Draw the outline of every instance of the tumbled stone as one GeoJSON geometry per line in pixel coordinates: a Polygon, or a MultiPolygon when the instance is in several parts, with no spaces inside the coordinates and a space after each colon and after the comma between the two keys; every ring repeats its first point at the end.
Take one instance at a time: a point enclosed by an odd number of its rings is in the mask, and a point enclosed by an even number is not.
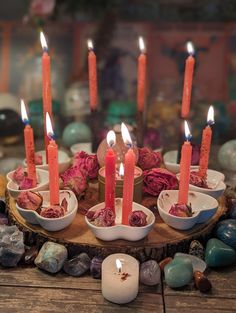
{"type": "Polygon", "coordinates": [[[188,259],[178,258],[174,258],[173,260],[164,267],[165,281],[168,286],[172,288],[177,288],[182,287],[188,284],[191,280],[193,276],[193,269],[191,261],[188,259]]]}
{"type": "Polygon", "coordinates": [[[76,276],[77,277],[81,276],[89,270],[91,261],[89,257],[86,253],[82,253],[77,256],[76,256],[69,260],[66,260],[66,261],[63,268],[66,273],[72,276],[76,276]]]}
{"type": "Polygon", "coordinates": [[[174,258],[178,257],[182,258],[186,258],[190,260],[192,263],[193,267],[193,271],[199,271],[203,273],[205,270],[207,266],[207,264],[201,259],[193,255],[183,253],[177,252],[179,253],[176,253],[174,258]]]}
{"type": "Polygon", "coordinates": [[[200,291],[205,293],[206,292],[210,291],[212,287],[211,283],[208,279],[203,273],[199,271],[195,271],[194,274],[194,279],[195,285],[200,291]]]}
{"type": "Polygon", "coordinates": [[[161,274],[160,268],[158,264],[155,260],[150,260],[141,264],[140,271],[140,282],[146,285],[150,286],[158,284],[160,282],[160,278],[161,274]]]}
{"type": "Polygon", "coordinates": [[[205,252],[203,245],[197,240],[193,240],[190,244],[189,250],[189,254],[192,255],[193,255],[203,260],[204,260],[204,256],[205,252]]]}
{"type": "Polygon", "coordinates": [[[224,220],[218,223],[216,227],[216,234],[217,238],[224,242],[224,243],[228,245],[234,249],[236,249],[236,220],[234,219],[226,219],[228,220],[224,220]]]}
{"type": "Polygon", "coordinates": [[[7,225],[8,223],[8,218],[5,214],[1,213],[0,214],[0,225],[7,225]]]}
{"type": "Polygon", "coordinates": [[[172,259],[171,257],[168,257],[164,259],[160,262],[159,261],[159,266],[162,272],[164,272],[164,267],[173,260],[172,259]]]}
{"type": "Polygon", "coordinates": [[[90,266],[90,273],[93,278],[97,279],[101,278],[101,266],[103,261],[104,260],[100,257],[95,256],[92,260],[90,266]]]}
{"type": "Polygon", "coordinates": [[[17,265],[25,251],[24,247],[23,234],[16,226],[12,226],[0,225],[0,264],[6,267],[13,267],[17,265]]]}
{"type": "Polygon", "coordinates": [[[38,254],[39,253],[37,247],[33,246],[34,247],[31,247],[27,249],[26,250],[24,256],[24,263],[26,264],[30,264],[34,263],[34,261],[38,254]]]}
{"type": "Polygon", "coordinates": [[[228,245],[218,239],[214,238],[212,238],[207,242],[205,256],[205,261],[209,267],[216,267],[227,266],[232,264],[236,262],[236,251],[228,245]]]}
{"type": "Polygon", "coordinates": [[[51,273],[56,273],[60,271],[63,266],[64,263],[67,258],[67,249],[62,245],[52,242],[47,241],[49,242],[44,243],[44,244],[40,250],[39,253],[34,262],[37,267],[51,273]]]}

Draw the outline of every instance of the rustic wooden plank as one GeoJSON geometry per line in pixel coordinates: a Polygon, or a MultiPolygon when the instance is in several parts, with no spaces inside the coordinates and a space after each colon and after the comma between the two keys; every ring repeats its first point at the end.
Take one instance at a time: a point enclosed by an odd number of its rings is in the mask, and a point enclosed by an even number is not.
{"type": "Polygon", "coordinates": [[[105,300],[100,291],[87,290],[83,292],[65,289],[41,288],[9,287],[3,286],[5,287],[0,287],[0,313],[24,313],[28,311],[32,313],[52,313],[65,312],[72,313],[76,312],[85,313],[89,312],[92,313],[98,313],[102,312],[106,313],[115,312],[131,313],[138,312],[136,313],[153,312],[164,312],[163,307],[162,299],[161,295],[147,294],[141,293],[132,303],[125,305],[119,305],[113,304],[105,300]]]}
{"type": "MultiPolygon", "coordinates": [[[[31,267],[21,268],[17,267],[17,268],[4,269],[0,269],[0,286],[11,286],[28,287],[51,288],[57,289],[60,288],[72,289],[83,290],[101,290],[101,280],[97,279],[93,279],[91,276],[87,275],[80,277],[73,277],[61,272],[55,275],[51,275],[34,267],[32,269],[31,267]]],[[[140,285],[139,290],[140,293],[161,294],[162,292],[161,288],[161,284],[155,286],[148,286],[140,285]]]]}

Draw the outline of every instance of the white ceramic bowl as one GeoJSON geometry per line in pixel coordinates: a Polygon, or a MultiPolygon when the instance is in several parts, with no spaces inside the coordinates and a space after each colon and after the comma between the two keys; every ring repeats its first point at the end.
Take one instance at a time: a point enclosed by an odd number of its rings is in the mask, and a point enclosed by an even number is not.
{"type": "MultiPolygon", "coordinates": [[[[67,153],[66,152],[62,150],[58,150],[58,155],[59,169],[59,173],[62,173],[70,166],[71,160],[67,153]]],[[[48,170],[48,165],[46,162],[46,155],[45,150],[43,150],[36,152],[37,155],[41,155],[42,157],[43,164],[41,165],[37,165],[36,167],[40,169],[47,170],[48,170]]],[[[26,158],[23,163],[25,167],[26,165],[26,158]]]]}
{"type": "MultiPolygon", "coordinates": [[[[134,211],[139,210],[143,211],[147,216],[147,225],[140,227],[134,227],[121,224],[122,214],[122,198],[116,198],[116,204],[115,202],[116,212],[116,225],[107,227],[100,227],[96,226],[89,222],[86,216],[85,220],[88,226],[94,235],[98,238],[105,241],[110,241],[119,239],[123,239],[131,241],[137,241],[142,239],[147,236],[151,229],[155,221],[155,217],[153,213],[147,208],[137,203],[133,202],[133,206],[132,210],[134,211]]],[[[94,211],[101,209],[105,207],[105,203],[104,202],[96,205],[89,210],[94,211]]]]}
{"type": "MultiPolygon", "coordinates": [[[[62,217],[58,218],[45,218],[41,216],[36,212],[32,210],[29,210],[19,207],[17,203],[16,202],[16,207],[21,215],[23,216],[26,221],[32,224],[39,224],[40,226],[48,231],[58,231],[63,229],[70,225],[75,217],[77,212],[78,204],[77,198],[73,192],[69,190],[60,190],[60,203],[65,197],[68,203],[67,213],[62,217]]],[[[40,191],[39,193],[43,198],[43,202],[42,206],[45,207],[49,206],[50,202],[50,192],[48,191],[40,191]]]]}
{"type": "MultiPolygon", "coordinates": [[[[166,152],[163,157],[163,159],[166,169],[167,169],[171,172],[176,174],[180,172],[180,164],[178,163],[177,162],[178,151],[176,150],[173,150],[166,152]]],[[[196,166],[191,166],[191,170],[193,170],[198,168],[197,164],[196,166]]]]}
{"type": "MultiPolygon", "coordinates": [[[[49,172],[41,169],[36,169],[37,176],[38,182],[37,186],[33,188],[29,189],[25,189],[24,191],[31,191],[35,192],[40,191],[47,190],[49,186],[49,172]]],[[[14,172],[13,170],[6,175],[8,181],[7,186],[7,188],[10,194],[13,198],[16,198],[22,190],[19,190],[19,185],[15,182],[12,179],[14,172]]]]}
{"type": "Polygon", "coordinates": [[[202,193],[190,191],[188,199],[188,203],[191,203],[192,208],[193,212],[193,217],[179,217],[169,214],[169,211],[172,205],[176,204],[178,201],[178,190],[163,190],[160,194],[157,200],[157,205],[159,213],[164,222],[170,226],[176,229],[182,230],[186,230],[192,228],[195,224],[199,223],[203,223],[210,219],[215,213],[218,207],[218,201],[214,198],[208,195],[202,193]]]}
{"type": "MultiPolygon", "coordinates": [[[[207,184],[210,188],[211,189],[198,187],[191,184],[189,186],[189,190],[194,191],[200,192],[206,194],[215,198],[216,199],[220,197],[222,195],[226,188],[226,184],[224,183],[224,179],[225,177],[223,173],[213,170],[208,169],[207,172],[207,184]]],[[[177,176],[179,179],[179,174],[177,176]]]]}
{"type": "Polygon", "coordinates": [[[92,144],[91,142],[87,142],[85,143],[78,143],[71,146],[70,149],[73,155],[74,155],[78,152],[83,151],[87,152],[88,154],[92,154],[92,144]]]}

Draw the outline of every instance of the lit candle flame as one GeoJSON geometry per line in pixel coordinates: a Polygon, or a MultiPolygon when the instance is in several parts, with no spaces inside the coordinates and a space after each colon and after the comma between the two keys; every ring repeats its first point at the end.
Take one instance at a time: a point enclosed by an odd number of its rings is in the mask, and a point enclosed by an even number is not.
{"type": "Polygon", "coordinates": [[[29,123],[28,116],[24,101],[23,100],[22,98],[21,100],[21,114],[22,120],[24,124],[28,124],[29,123]]]}
{"type": "Polygon", "coordinates": [[[129,132],[127,127],[123,122],[121,125],[121,130],[122,138],[125,144],[130,147],[132,146],[132,140],[129,132]]]}
{"type": "Polygon", "coordinates": [[[207,120],[208,125],[213,125],[214,123],[214,110],[213,106],[210,106],[208,111],[207,120]]]}
{"type": "Polygon", "coordinates": [[[89,50],[93,50],[94,49],[92,40],[90,39],[88,39],[87,42],[88,48],[89,50]]]}
{"type": "Polygon", "coordinates": [[[187,121],[184,121],[185,133],[185,135],[186,141],[190,141],[192,136],[190,132],[189,127],[187,121]]]}
{"type": "Polygon", "coordinates": [[[122,177],[124,176],[124,166],[122,162],[120,163],[119,172],[119,176],[122,177]]]}
{"type": "Polygon", "coordinates": [[[54,135],[54,134],[51,121],[48,111],[46,114],[46,128],[47,134],[50,139],[53,139],[54,135]]]}
{"type": "Polygon", "coordinates": [[[190,55],[193,55],[195,51],[194,48],[193,43],[190,41],[188,41],[186,45],[187,46],[187,50],[190,55]]]}
{"type": "Polygon", "coordinates": [[[47,51],[46,52],[48,51],[48,47],[46,39],[44,34],[41,30],[40,34],[40,38],[41,44],[43,51],[47,51]]]}
{"type": "Polygon", "coordinates": [[[118,259],[116,259],[116,266],[119,273],[121,273],[122,269],[122,264],[120,260],[118,259]]]}
{"type": "Polygon", "coordinates": [[[146,50],[145,45],[143,38],[144,37],[139,37],[139,47],[141,52],[144,53],[145,53],[146,50]]]}
{"type": "Polygon", "coordinates": [[[116,141],[116,136],[114,131],[112,130],[110,130],[107,134],[106,140],[107,138],[107,143],[109,147],[113,147],[115,145],[116,141]]]}

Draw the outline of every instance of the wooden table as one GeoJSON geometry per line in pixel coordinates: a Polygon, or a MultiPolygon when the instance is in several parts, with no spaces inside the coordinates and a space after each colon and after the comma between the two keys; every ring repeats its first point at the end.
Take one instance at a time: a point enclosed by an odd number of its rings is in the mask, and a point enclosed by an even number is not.
{"type": "Polygon", "coordinates": [[[214,286],[210,294],[202,294],[194,287],[193,283],[189,286],[177,291],[169,288],[163,283],[157,286],[152,287],[140,286],[139,294],[135,301],[127,305],[116,305],[109,302],[104,299],[101,293],[100,280],[96,280],[87,275],[79,278],[72,277],[62,273],[55,275],[50,275],[33,267],[5,269],[0,268],[0,313],[56,313],[60,312],[75,313],[101,313],[119,312],[126,313],[132,312],[141,313],[147,312],[170,313],[176,312],[185,313],[201,313],[205,312],[220,313],[231,313],[235,312],[236,297],[236,266],[210,272],[208,276],[214,286]]]}

